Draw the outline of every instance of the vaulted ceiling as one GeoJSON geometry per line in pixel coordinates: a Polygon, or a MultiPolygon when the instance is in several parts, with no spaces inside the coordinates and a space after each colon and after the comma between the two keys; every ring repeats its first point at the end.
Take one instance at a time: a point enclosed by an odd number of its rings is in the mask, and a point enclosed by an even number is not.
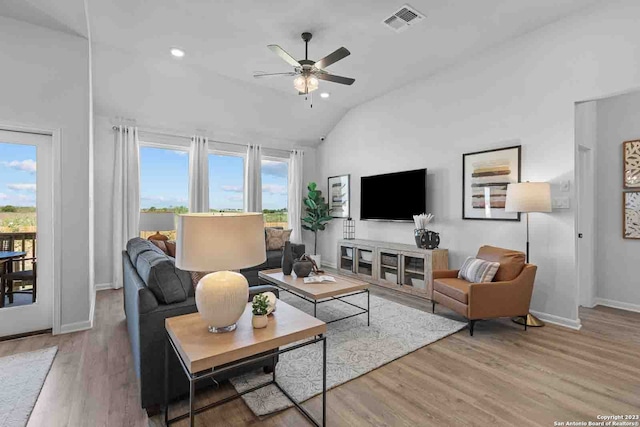
{"type": "MultiPolygon", "coordinates": [[[[127,99],[126,94],[119,95],[116,86],[133,77],[140,78],[156,72],[168,72],[179,91],[180,85],[194,85],[178,79],[196,79],[204,88],[204,95],[196,110],[206,109],[206,100],[217,94],[226,100],[229,116],[245,114],[245,124],[259,131],[308,144],[316,144],[350,108],[394,89],[443,70],[453,64],[498,44],[546,25],[600,1],[596,0],[534,0],[524,1],[502,0],[412,0],[410,5],[427,16],[425,20],[401,33],[395,33],[381,23],[402,5],[404,0],[323,0],[250,0],[228,1],[195,0],[178,2],[171,0],[87,0],[89,23],[96,58],[95,69],[96,100],[98,111],[107,114],[136,114],[136,109],[163,101],[158,95],[165,87],[146,87],[154,102],[143,102],[135,108],[129,108],[136,99],[127,99]],[[310,58],[316,60],[344,45],[352,55],[329,67],[327,71],[357,79],[351,87],[320,81],[320,91],[328,91],[332,96],[325,100],[315,96],[313,109],[294,91],[291,77],[256,80],[252,76],[255,71],[272,72],[288,72],[292,68],[266,48],[267,44],[278,44],[297,58],[304,58],[304,45],[299,35],[305,30],[314,33],[309,48],[310,58]],[[187,55],[178,62],[168,56],[172,45],[184,49],[187,55]],[[129,75],[112,75],[135,65],[139,68],[129,75]],[[189,68],[181,73],[176,67],[189,68]]],[[[83,0],[5,0],[0,7],[0,14],[58,30],[86,36],[87,32],[80,19],[84,12],[83,0]]],[[[193,123],[203,123],[207,116],[196,111],[189,111],[193,123]]],[[[134,92],[137,98],[146,96],[141,92],[134,92]]],[[[196,86],[186,91],[197,92],[196,86]]]]}

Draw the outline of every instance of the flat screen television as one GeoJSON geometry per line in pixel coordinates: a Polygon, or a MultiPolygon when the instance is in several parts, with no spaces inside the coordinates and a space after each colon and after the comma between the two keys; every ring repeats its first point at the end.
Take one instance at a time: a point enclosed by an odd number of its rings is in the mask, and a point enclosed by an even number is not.
{"type": "Polygon", "coordinates": [[[413,222],[413,215],[427,213],[427,169],[419,169],[410,171],[363,177],[361,179],[360,220],[396,221],[402,221],[413,222]]]}

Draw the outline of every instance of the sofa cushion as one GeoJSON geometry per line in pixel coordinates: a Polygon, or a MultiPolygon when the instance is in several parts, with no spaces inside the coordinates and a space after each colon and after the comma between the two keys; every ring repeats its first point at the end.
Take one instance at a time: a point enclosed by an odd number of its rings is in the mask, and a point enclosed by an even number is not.
{"type": "Polygon", "coordinates": [[[176,242],[174,241],[166,241],[165,244],[167,251],[168,255],[171,257],[175,258],[176,256],[176,242]]]}
{"type": "Polygon", "coordinates": [[[170,304],[185,301],[189,296],[193,295],[193,289],[191,277],[188,272],[176,268],[173,259],[162,253],[158,253],[154,251],[147,251],[139,254],[137,258],[136,267],[138,274],[145,284],[154,294],[158,301],[164,304],[170,304]]]}
{"type": "Polygon", "coordinates": [[[475,283],[480,283],[491,282],[500,266],[501,265],[497,262],[488,261],[472,257],[468,257],[459,271],[458,278],[475,283]]]}
{"type": "Polygon", "coordinates": [[[500,266],[494,278],[494,281],[511,281],[518,277],[524,268],[525,262],[525,255],[523,252],[495,247],[489,246],[483,246],[478,250],[477,258],[494,262],[499,262],[500,266]]]}
{"type": "Polygon", "coordinates": [[[282,256],[282,251],[280,250],[269,250],[266,252],[267,258],[267,268],[281,268],[282,256]]]}
{"type": "Polygon", "coordinates": [[[468,304],[468,296],[470,283],[464,280],[457,278],[434,279],[434,290],[464,304],[468,304]]]}
{"type": "Polygon", "coordinates": [[[162,250],[149,241],[138,237],[132,239],[127,242],[126,250],[130,258],[132,265],[136,266],[139,255],[147,251],[152,251],[161,254],[163,254],[162,250]]]}

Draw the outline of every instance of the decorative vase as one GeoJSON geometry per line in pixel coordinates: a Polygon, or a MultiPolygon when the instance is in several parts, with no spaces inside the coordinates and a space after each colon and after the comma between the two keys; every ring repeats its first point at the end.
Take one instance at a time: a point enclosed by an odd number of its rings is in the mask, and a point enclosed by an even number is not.
{"type": "Polygon", "coordinates": [[[290,242],[286,241],[283,251],[282,260],[282,270],[284,275],[291,275],[294,260],[290,242]]]}
{"type": "Polygon", "coordinates": [[[254,329],[259,329],[267,327],[268,323],[268,318],[266,314],[264,315],[255,315],[255,313],[252,317],[252,325],[254,329]]]}
{"type": "Polygon", "coordinates": [[[297,277],[308,277],[311,272],[313,269],[313,264],[311,261],[303,260],[297,260],[293,265],[293,270],[295,273],[297,277]]]}
{"type": "Polygon", "coordinates": [[[208,325],[209,331],[214,333],[235,331],[237,321],[243,314],[246,307],[249,295],[249,291],[247,279],[242,274],[229,271],[219,271],[205,276],[199,281],[195,291],[196,306],[200,315],[208,325]]]}

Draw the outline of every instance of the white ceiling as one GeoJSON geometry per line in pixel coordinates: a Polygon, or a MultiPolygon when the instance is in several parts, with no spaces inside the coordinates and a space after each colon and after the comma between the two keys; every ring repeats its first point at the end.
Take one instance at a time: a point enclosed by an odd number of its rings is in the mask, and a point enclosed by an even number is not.
{"type": "MultiPolygon", "coordinates": [[[[169,60],[169,48],[177,45],[188,53],[178,64],[201,76],[227,82],[229,77],[246,86],[266,106],[270,97],[287,114],[289,109],[308,108],[294,90],[291,77],[255,80],[252,75],[255,71],[288,72],[292,68],[266,48],[267,44],[278,44],[297,58],[304,57],[304,46],[299,34],[308,30],[314,34],[309,47],[311,59],[317,60],[343,45],[350,50],[352,55],[327,68],[329,72],[357,79],[351,87],[320,81],[320,91],[329,91],[332,97],[326,101],[316,97],[314,110],[290,122],[284,134],[290,138],[304,134],[308,144],[329,132],[347,109],[399,87],[428,76],[502,42],[534,30],[603,0],[412,0],[409,4],[427,16],[426,20],[402,33],[395,33],[380,23],[402,5],[405,1],[373,0],[242,0],[230,1],[194,0],[187,1],[163,0],[87,0],[92,41],[100,50],[111,49],[134,56],[138,60],[163,62],[169,60]],[[311,128],[315,134],[305,136],[311,128]]],[[[83,0],[3,0],[0,13],[49,27],[57,26],[82,34],[79,28],[78,5],[83,0]]],[[[108,114],[124,109],[114,98],[100,96],[112,92],[112,87],[98,87],[98,102],[108,114]]],[[[103,74],[94,84],[108,86],[112,80],[103,74]]],[[[260,130],[263,124],[256,122],[249,124],[260,130]]]]}
{"type": "Polygon", "coordinates": [[[0,15],[69,34],[81,36],[86,38],[88,33],[84,2],[84,0],[0,0],[0,15]]]}

